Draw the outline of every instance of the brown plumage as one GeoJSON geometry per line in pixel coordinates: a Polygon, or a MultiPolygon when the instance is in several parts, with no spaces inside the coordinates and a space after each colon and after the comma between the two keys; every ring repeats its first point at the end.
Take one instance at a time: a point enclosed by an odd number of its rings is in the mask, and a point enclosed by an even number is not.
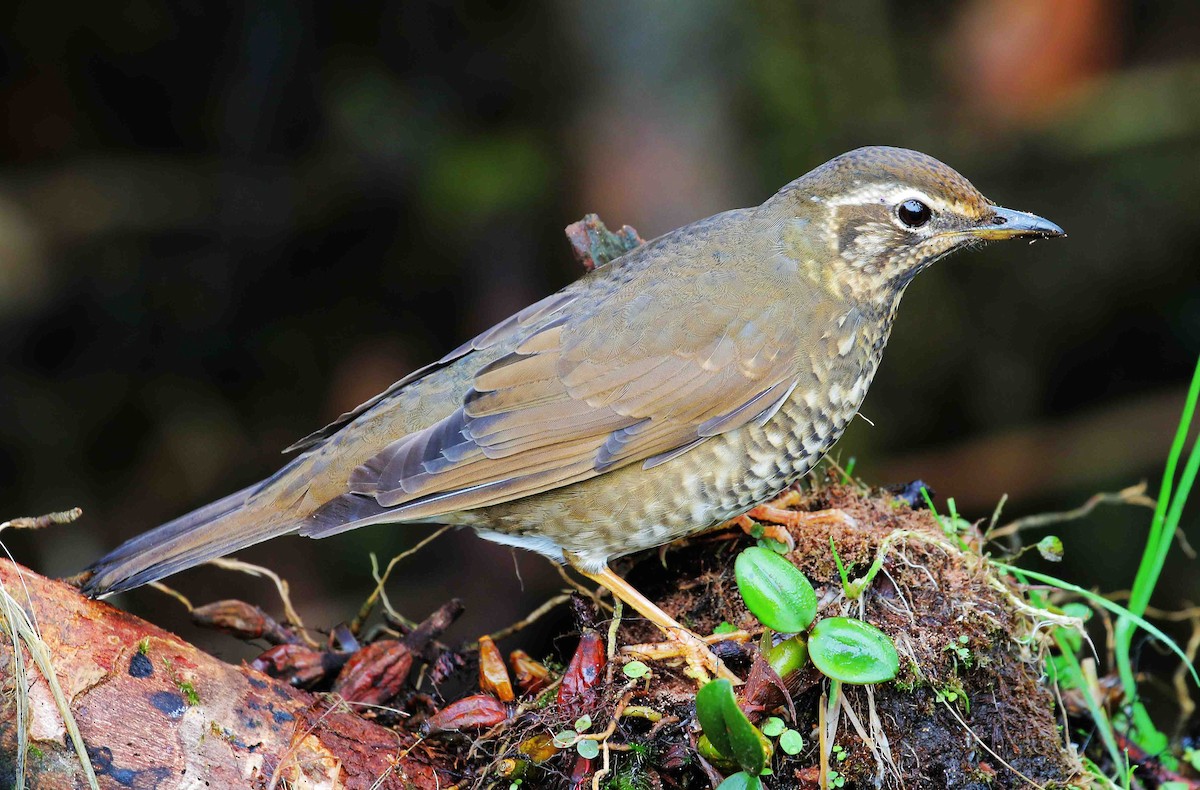
{"type": "Polygon", "coordinates": [[[833,444],[857,411],[881,357],[900,296],[913,276],[934,260],[962,246],[987,239],[1062,235],[1059,227],[1037,217],[996,207],[955,171],[926,155],[901,149],[873,147],[847,153],[801,177],[756,208],[729,211],[682,227],[640,247],[508,319],[295,445],[300,454],[270,479],[129,541],[93,565],[85,589],[94,595],[124,590],[287,532],[318,537],[377,522],[440,522],[474,527],[489,539],[531,548],[597,575],[611,558],[707,528],[760,503],[810,469],[833,444]]]}

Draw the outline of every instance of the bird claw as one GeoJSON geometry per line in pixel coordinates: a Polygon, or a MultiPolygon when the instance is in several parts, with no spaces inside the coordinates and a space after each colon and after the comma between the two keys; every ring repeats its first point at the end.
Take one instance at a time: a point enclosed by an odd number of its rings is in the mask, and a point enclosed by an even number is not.
{"type": "Polygon", "coordinates": [[[816,511],[801,511],[786,509],[787,505],[795,504],[796,498],[793,491],[789,491],[772,502],[755,507],[743,515],[736,518],[731,522],[749,534],[762,530],[758,534],[784,544],[789,552],[795,549],[795,541],[789,529],[806,524],[835,521],[852,528],[857,526],[857,521],[843,511],[835,508],[816,511]]]}
{"type": "MultiPolygon", "coordinates": [[[[669,641],[623,646],[621,650],[622,654],[631,655],[650,660],[660,661],[675,658],[682,658],[686,665],[685,674],[700,684],[707,682],[711,676],[728,680],[735,686],[743,683],[712,650],[707,639],[682,628],[663,628],[669,641]]],[[[750,635],[741,631],[730,634],[715,635],[713,641],[747,641],[750,635]]]]}

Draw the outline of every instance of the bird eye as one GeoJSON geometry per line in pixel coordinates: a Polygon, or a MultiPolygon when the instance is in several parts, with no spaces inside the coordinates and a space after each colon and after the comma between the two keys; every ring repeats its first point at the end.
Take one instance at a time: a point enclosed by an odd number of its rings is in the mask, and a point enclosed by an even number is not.
{"type": "Polygon", "coordinates": [[[918,228],[928,223],[932,216],[932,211],[927,205],[917,199],[909,199],[900,204],[897,208],[897,216],[903,224],[911,228],[918,228]]]}

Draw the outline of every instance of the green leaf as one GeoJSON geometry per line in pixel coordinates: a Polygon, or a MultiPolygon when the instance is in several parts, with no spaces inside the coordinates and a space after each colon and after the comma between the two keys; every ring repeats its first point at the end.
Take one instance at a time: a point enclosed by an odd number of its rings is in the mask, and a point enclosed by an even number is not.
{"type": "Polygon", "coordinates": [[[803,736],[797,731],[793,729],[787,729],[779,736],[779,746],[787,755],[798,755],[804,748],[805,742],[803,736]]]}
{"type": "Polygon", "coordinates": [[[589,715],[585,714],[577,719],[573,725],[576,732],[581,733],[586,732],[592,725],[592,721],[589,715]]]}
{"type": "Polygon", "coordinates": [[[783,733],[786,728],[784,721],[780,718],[776,717],[770,717],[766,719],[761,728],[763,734],[769,737],[776,737],[783,733]]]}
{"type": "Polygon", "coordinates": [[[751,775],[745,772],[738,772],[728,777],[718,786],[717,790],[762,790],[763,786],[761,780],[756,776],[751,775]]]}
{"type": "Polygon", "coordinates": [[[572,731],[568,731],[564,730],[559,732],[553,736],[552,742],[554,746],[560,749],[569,748],[576,740],[577,734],[572,731]]]}
{"type": "Polygon", "coordinates": [[[764,537],[757,540],[756,545],[761,548],[769,550],[781,555],[786,555],[789,550],[787,545],[781,541],[768,537],[764,537]]]}
{"type": "Polygon", "coordinates": [[[1200,686],[1200,677],[1191,661],[1177,643],[1155,626],[1130,610],[1103,597],[1094,592],[1052,576],[1031,570],[1019,568],[993,559],[992,565],[998,569],[1035,580],[1081,596],[1121,618],[1127,618],[1157,639],[1181,660],[1195,683],[1200,686]]]}
{"type": "Polygon", "coordinates": [[[895,678],[899,668],[899,658],[892,641],[880,630],[860,620],[843,617],[832,617],[820,621],[810,633],[808,647],[813,664],[826,676],[842,682],[854,684],[868,684],[884,682],[895,678]]]}
{"type": "Polygon", "coordinates": [[[697,741],[697,751],[704,759],[715,765],[724,769],[733,765],[732,760],[715,749],[707,735],[702,733],[697,741]]]}
{"type": "Polygon", "coordinates": [[[807,664],[809,656],[806,641],[802,636],[798,635],[783,641],[767,650],[765,658],[768,664],[781,678],[785,679],[801,669],[807,664]]]}
{"type": "Polygon", "coordinates": [[[700,688],[696,695],[696,703],[697,717],[705,734],[714,748],[722,755],[733,756],[724,716],[724,699],[726,695],[732,698],[732,686],[728,680],[719,679],[711,681],[700,688]]]}
{"type": "Polygon", "coordinates": [[[732,692],[724,700],[724,716],[732,751],[731,755],[743,770],[754,776],[759,775],[766,766],[771,753],[771,744],[757,727],[752,724],[738,706],[732,692]]]}
{"type": "Polygon", "coordinates": [[[1063,559],[1064,551],[1062,541],[1056,536],[1051,535],[1043,538],[1037,543],[1037,550],[1043,559],[1052,562],[1059,562],[1063,559]]]}
{"type": "Polygon", "coordinates": [[[737,628],[727,621],[723,621],[713,629],[713,634],[724,634],[736,632],[737,628]]]}
{"type": "Polygon", "coordinates": [[[735,562],[735,574],[739,590],[749,610],[768,628],[785,633],[799,632],[807,628],[815,617],[817,605],[816,594],[806,577],[787,560],[770,550],[751,546],[740,553],[735,562]]]}
{"type": "Polygon", "coordinates": [[[830,535],[829,541],[832,554],[843,586],[843,590],[846,592],[847,596],[852,598],[857,596],[851,594],[852,586],[845,567],[836,548],[834,537],[830,535]]]}
{"type": "Polygon", "coordinates": [[[622,667],[622,671],[625,676],[634,679],[645,677],[650,671],[648,666],[644,663],[638,660],[634,660],[627,663],[622,667]]]}
{"type": "Polygon", "coordinates": [[[1068,616],[1077,618],[1086,622],[1092,617],[1093,611],[1091,607],[1081,602],[1068,602],[1059,607],[1063,614],[1068,616]]]}
{"type": "Polygon", "coordinates": [[[719,753],[734,759],[743,770],[755,776],[763,770],[770,755],[771,744],[760,731],[752,725],[738,706],[729,680],[714,680],[702,687],[696,695],[697,715],[705,736],[719,753]]]}
{"type": "Polygon", "coordinates": [[[581,739],[576,744],[576,750],[580,757],[587,759],[594,759],[599,753],[599,743],[593,739],[581,739]]]}

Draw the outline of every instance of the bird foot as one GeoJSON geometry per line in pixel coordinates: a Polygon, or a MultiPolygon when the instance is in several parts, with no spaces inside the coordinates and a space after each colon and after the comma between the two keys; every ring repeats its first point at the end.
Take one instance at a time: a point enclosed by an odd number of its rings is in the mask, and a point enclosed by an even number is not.
{"type": "Polygon", "coordinates": [[[621,654],[657,661],[682,658],[686,665],[685,675],[702,684],[712,676],[728,680],[734,685],[741,685],[743,681],[728,669],[723,662],[711,649],[710,644],[721,641],[749,641],[750,635],[744,631],[702,637],[682,627],[663,628],[668,640],[663,642],[629,645],[621,648],[621,654]]]}
{"type": "MultiPolygon", "coordinates": [[[[633,652],[651,659],[683,658],[687,665],[686,673],[700,683],[706,682],[711,674],[737,685],[743,682],[728,669],[720,658],[713,653],[706,640],[690,631],[625,581],[606,566],[597,571],[588,570],[575,554],[564,552],[564,557],[580,574],[609,589],[615,596],[662,630],[667,637],[667,642],[643,646],[624,647],[622,652],[633,652]]],[[[715,641],[725,641],[736,637],[733,633],[716,636],[715,641]]]]}
{"type": "MultiPolygon", "coordinates": [[[[789,528],[807,524],[837,522],[849,527],[857,527],[857,522],[842,510],[834,508],[817,511],[799,511],[787,509],[779,505],[794,492],[788,492],[771,502],[755,507],[742,516],[733,519],[732,523],[751,535],[761,528],[761,535],[783,543],[790,553],[796,546],[789,528]]],[[[785,504],[794,504],[790,500],[785,504]]]]}

